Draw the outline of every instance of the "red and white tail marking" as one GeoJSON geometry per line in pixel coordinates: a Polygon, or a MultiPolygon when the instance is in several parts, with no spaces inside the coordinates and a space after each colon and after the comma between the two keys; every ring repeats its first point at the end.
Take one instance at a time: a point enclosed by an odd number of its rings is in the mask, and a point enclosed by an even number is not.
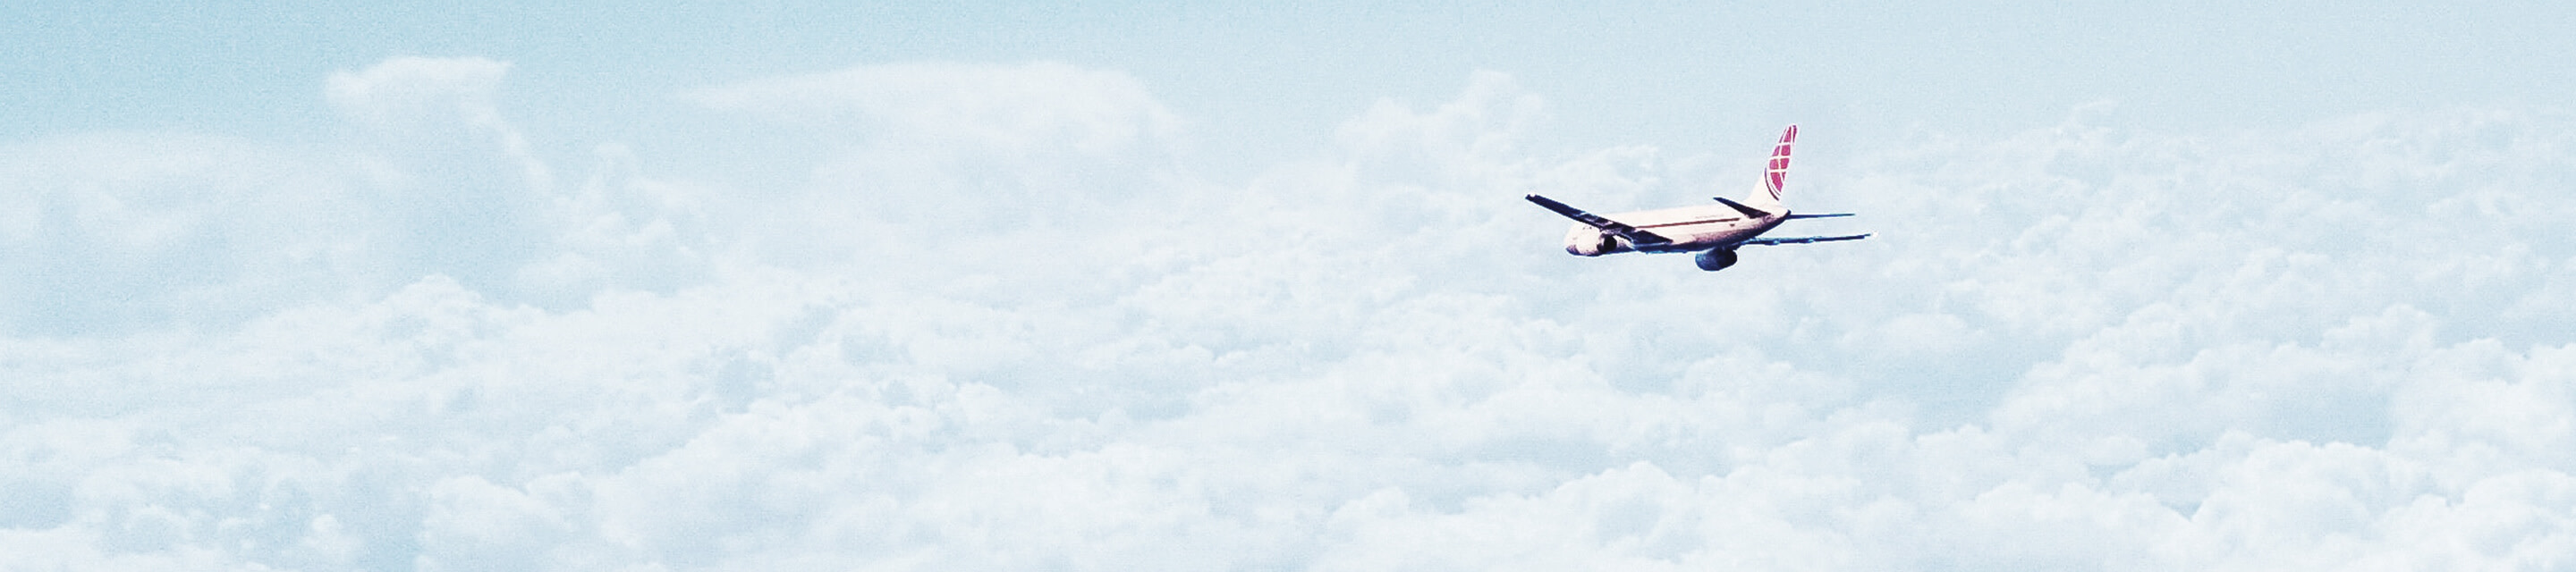
{"type": "Polygon", "coordinates": [[[1767,172],[1764,180],[1765,189],[1772,200],[1776,201],[1780,199],[1785,180],[1789,167],[1791,151],[1797,134],[1797,127],[1793,124],[1788,127],[1772,153],[1767,166],[1767,172]]]}

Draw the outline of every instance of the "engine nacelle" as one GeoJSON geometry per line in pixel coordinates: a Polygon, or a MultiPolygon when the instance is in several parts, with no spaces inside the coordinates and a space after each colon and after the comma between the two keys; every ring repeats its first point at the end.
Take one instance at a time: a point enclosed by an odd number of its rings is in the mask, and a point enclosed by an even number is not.
{"type": "Polygon", "coordinates": [[[1701,270],[1714,272],[1734,265],[1738,260],[1735,250],[1724,248],[1717,248],[1698,253],[1695,257],[1695,263],[1701,270]]]}
{"type": "Polygon", "coordinates": [[[1569,253],[1580,256],[1597,256],[1621,251],[1625,246],[1617,237],[1587,225],[1578,225],[1568,231],[1564,241],[1565,250],[1569,253]]]}

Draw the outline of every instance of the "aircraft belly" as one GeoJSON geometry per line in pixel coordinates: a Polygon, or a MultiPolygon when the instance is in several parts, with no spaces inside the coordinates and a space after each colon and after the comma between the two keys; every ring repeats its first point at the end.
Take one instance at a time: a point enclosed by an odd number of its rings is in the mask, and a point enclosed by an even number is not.
{"type": "Polygon", "coordinates": [[[1698,251],[1730,245],[1751,237],[1754,234],[1747,229],[1721,225],[1708,226],[1690,229],[1686,232],[1678,232],[1686,238],[1677,241],[1675,251],[1698,251]]]}

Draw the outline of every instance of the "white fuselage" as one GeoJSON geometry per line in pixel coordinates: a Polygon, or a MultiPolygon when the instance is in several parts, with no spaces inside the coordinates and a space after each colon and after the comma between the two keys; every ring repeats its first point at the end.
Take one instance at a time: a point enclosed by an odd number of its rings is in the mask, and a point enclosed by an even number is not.
{"type": "Polygon", "coordinates": [[[1602,229],[1583,224],[1575,224],[1565,236],[1565,248],[1568,253],[1583,256],[1597,256],[1622,252],[1687,252],[1734,247],[1776,227],[1786,220],[1786,211],[1756,218],[1722,204],[1705,205],[1612,214],[1606,217],[1670,239],[1672,243],[1649,245],[1641,248],[1602,229]]]}

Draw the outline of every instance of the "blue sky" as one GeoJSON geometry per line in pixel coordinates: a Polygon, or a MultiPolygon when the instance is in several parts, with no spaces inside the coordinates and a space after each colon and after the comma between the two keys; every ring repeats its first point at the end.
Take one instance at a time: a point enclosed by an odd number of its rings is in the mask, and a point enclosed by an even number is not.
{"type": "Polygon", "coordinates": [[[0,27],[0,359],[0,568],[310,570],[1039,569],[2001,569],[2562,568],[2576,548],[2576,262],[2576,142],[2569,9],[2545,5],[1703,6],[749,5],[469,6],[373,11],[324,6],[25,5],[0,27]],[[1749,192],[1772,137],[1793,121],[1803,132],[1787,200],[1801,209],[1863,212],[1782,232],[1877,232],[1865,242],[1749,249],[1739,266],[1711,275],[1672,255],[1575,259],[1556,244],[1567,222],[1518,200],[1533,191],[1608,213],[1749,192]]]}
{"type": "MultiPolygon", "coordinates": [[[[670,92],[745,79],[894,61],[1064,61],[1127,71],[1214,133],[1248,133],[1251,141],[1311,140],[1378,97],[1428,103],[1446,95],[1469,70],[1501,70],[1557,103],[1570,144],[1706,145],[1720,135],[1741,137],[1789,120],[1843,120],[1862,141],[1902,136],[1906,127],[1991,134],[2057,118],[2075,105],[2104,100],[2121,103],[2122,119],[2140,127],[2284,126],[2365,111],[2472,104],[2547,104],[2576,86],[2576,73],[2547,63],[2573,46],[2562,33],[2576,18],[2543,2],[2456,6],[2240,3],[2016,5],[1826,4],[1788,7],[1651,2],[1610,9],[1583,3],[1541,3],[1501,8],[1456,4],[1313,3],[1290,6],[1172,3],[899,5],[771,2],[679,4],[642,9],[607,2],[584,5],[459,4],[436,9],[356,10],[311,3],[262,3],[179,9],[160,4],[35,4],[4,25],[11,57],[0,74],[22,101],[0,127],[20,133],[176,129],[295,136],[326,127],[311,92],[314,78],[394,56],[476,56],[511,62],[520,72],[505,93],[526,121],[639,140],[663,135],[618,127],[656,124],[670,92]]],[[[1257,156],[1279,150],[1212,136],[1216,148],[1257,156]]]]}

